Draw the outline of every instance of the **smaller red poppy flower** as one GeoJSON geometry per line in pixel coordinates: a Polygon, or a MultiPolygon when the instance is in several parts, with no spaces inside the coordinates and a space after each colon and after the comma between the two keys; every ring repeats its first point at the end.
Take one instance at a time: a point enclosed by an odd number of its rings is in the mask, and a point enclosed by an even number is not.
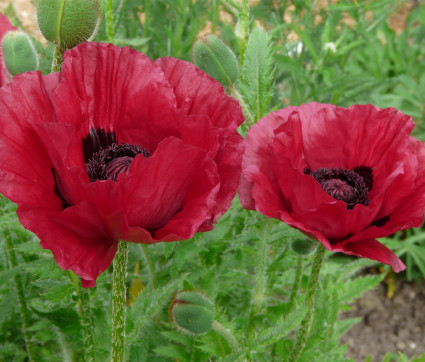
{"type": "Polygon", "coordinates": [[[412,118],[393,108],[380,109],[371,105],[354,105],[347,109],[326,104],[311,103],[295,107],[288,107],[272,113],[262,119],[248,131],[246,142],[246,149],[242,164],[243,170],[239,192],[242,205],[248,209],[254,209],[267,216],[281,220],[319,241],[329,250],[367,258],[391,265],[396,273],[406,268],[395,254],[376,240],[400,230],[419,226],[423,223],[425,210],[425,144],[410,135],[414,125],[412,118]]]}
{"type": "MultiPolygon", "coordinates": [[[[13,30],[17,30],[17,28],[13,26],[12,25],[7,17],[1,14],[0,15],[0,45],[2,40],[4,35],[9,31],[13,30]]],[[[2,51],[0,46],[0,87],[9,82],[10,77],[7,69],[4,62],[3,55],[2,51]]]]}
{"type": "Polygon", "coordinates": [[[62,72],[41,76],[38,71],[15,76],[12,81],[0,89],[0,192],[18,205],[17,214],[22,224],[40,238],[42,247],[50,249],[62,269],[70,269],[82,277],[84,286],[93,286],[99,274],[109,266],[116,252],[119,240],[148,244],[163,241],[173,241],[191,238],[197,231],[207,231],[230,206],[240,180],[243,140],[236,130],[244,119],[239,104],[225,93],[221,85],[190,63],[172,58],[163,58],[153,61],[140,52],[107,44],[87,42],[66,52],[62,72]]]}

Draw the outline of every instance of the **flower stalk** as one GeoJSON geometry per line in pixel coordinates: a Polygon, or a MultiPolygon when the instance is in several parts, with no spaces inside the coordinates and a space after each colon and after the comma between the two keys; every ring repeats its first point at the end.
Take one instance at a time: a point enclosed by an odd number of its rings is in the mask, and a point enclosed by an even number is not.
{"type": "Polygon", "coordinates": [[[317,288],[319,277],[320,272],[325,252],[325,247],[320,243],[316,251],[310,276],[306,299],[307,308],[308,308],[306,315],[296,335],[295,341],[295,345],[292,352],[292,356],[290,357],[289,361],[294,362],[298,360],[304,348],[310,331],[314,309],[315,295],[317,288]]]}
{"type": "Polygon", "coordinates": [[[64,53],[65,49],[63,47],[59,46],[55,46],[54,50],[52,66],[51,71],[54,72],[60,72],[62,68],[62,64],[64,60],[64,53]]]}
{"type": "Polygon", "coordinates": [[[125,335],[126,309],[126,283],[128,254],[128,246],[127,242],[121,241],[119,243],[117,252],[113,261],[113,283],[112,306],[112,362],[120,362],[124,361],[125,353],[125,335]]]}
{"type": "Polygon", "coordinates": [[[236,339],[233,335],[230,330],[226,328],[221,324],[215,320],[214,320],[212,325],[212,329],[226,340],[229,346],[232,350],[234,352],[238,350],[239,349],[239,345],[236,339]]]}
{"type": "Polygon", "coordinates": [[[254,317],[261,309],[263,303],[266,280],[266,263],[268,248],[268,244],[267,240],[269,236],[270,229],[269,224],[269,220],[268,219],[263,227],[264,231],[261,236],[259,241],[255,272],[255,279],[253,288],[252,299],[252,313],[254,317]]]}
{"type": "Polygon", "coordinates": [[[257,246],[257,250],[255,264],[255,276],[254,283],[252,287],[251,302],[251,309],[248,327],[247,330],[247,336],[251,337],[255,330],[255,324],[254,326],[255,317],[260,313],[263,306],[264,294],[266,289],[267,275],[266,266],[267,268],[268,241],[272,224],[270,219],[266,219],[262,229],[263,231],[259,238],[259,242],[257,246]]]}
{"type": "Polygon", "coordinates": [[[243,115],[245,116],[246,120],[244,123],[247,128],[251,127],[254,123],[254,118],[248,106],[244,100],[241,94],[236,87],[235,84],[231,84],[230,86],[226,88],[230,96],[231,96],[236,99],[239,103],[242,110],[243,115]]]}
{"type": "Polygon", "coordinates": [[[287,312],[288,314],[293,310],[295,303],[294,305],[295,300],[301,281],[303,273],[303,265],[304,257],[299,255],[300,256],[297,256],[296,268],[296,272],[294,282],[290,296],[288,306],[287,312]]]}
{"type": "MultiPolygon", "coordinates": [[[[30,324],[26,300],[22,283],[19,272],[14,277],[14,282],[17,293],[18,300],[20,313],[22,320],[22,326],[25,346],[27,355],[29,362],[36,361],[30,342],[31,336],[28,329],[30,324]]],[[[11,238],[9,230],[5,228],[4,233],[4,237],[7,255],[9,260],[10,267],[13,268],[19,267],[18,266],[15,253],[11,242],[11,238]]]]}
{"type": "Polygon", "coordinates": [[[84,353],[84,357],[85,361],[90,362],[94,361],[94,352],[93,329],[93,322],[91,310],[90,301],[89,289],[82,287],[80,278],[76,274],[69,270],[71,281],[74,287],[78,297],[78,311],[80,316],[80,320],[83,339],[84,353]]]}
{"type": "Polygon", "coordinates": [[[148,269],[148,273],[149,281],[153,289],[156,287],[155,266],[152,260],[149,256],[148,245],[142,244],[140,244],[140,245],[142,252],[143,259],[148,269]]]}

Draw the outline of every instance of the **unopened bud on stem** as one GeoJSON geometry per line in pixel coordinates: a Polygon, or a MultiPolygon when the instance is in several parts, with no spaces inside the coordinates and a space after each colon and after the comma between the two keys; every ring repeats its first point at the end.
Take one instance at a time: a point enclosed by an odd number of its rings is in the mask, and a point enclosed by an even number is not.
{"type": "Polygon", "coordinates": [[[1,46],[6,67],[9,72],[12,76],[29,71],[35,71],[38,67],[38,56],[33,44],[28,35],[21,31],[17,30],[18,31],[10,31],[4,35],[1,46]]]}
{"type": "Polygon", "coordinates": [[[211,330],[215,317],[214,306],[212,302],[206,297],[200,293],[195,291],[181,291],[176,294],[173,299],[170,308],[170,316],[177,329],[181,332],[188,335],[193,335],[204,334],[211,330]]]}
{"type": "Polygon", "coordinates": [[[318,245],[318,242],[309,238],[305,237],[307,238],[298,238],[291,241],[290,245],[292,250],[297,254],[301,256],[308,256],[312,254],[316,249],[318,245]]]}
{"type": "Polygon", "coordinates": [[[196,41],[193,48],[193,56],[195,65],[207,73],[213,78],[220,82],[225,88],[236,82],[239,78],[239,67],[238,62],[234,53],[221,39],[214,35],[210,35],[196,41]]]}
{"type": "Polygon", "coordinates": [[[99,0],[37,0],[37,16],[39,27],[44,37],[56,46],[63,49],[69,49],[87,40],[94,34],[97,29],[98,24],[100,20],[100,4],[99,0]]]}

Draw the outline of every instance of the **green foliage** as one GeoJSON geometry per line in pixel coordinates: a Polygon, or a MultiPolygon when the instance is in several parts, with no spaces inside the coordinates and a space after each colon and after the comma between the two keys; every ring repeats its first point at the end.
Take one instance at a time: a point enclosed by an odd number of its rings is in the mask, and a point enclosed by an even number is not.
{"type": "Polygon", "coordinates": [[[231,49],[218,37],[214,35],[209,35],[209,36],[196,41],[193,47],[193,54],[194,64],[200,69],[204,71],[217,80],[225,87],[227,87],[235,83],[239,76],[239,66],[235,56],[231,49]]]}
{"type": "MultiPolygon", "coordinates": [[[[243,210],[236,200],[230,211],[222,218],[214,231],[196,235],[194,239],[177,243],[161,243],[148,246],[145,257],[153,262],[156,286],[152,286],[148,266],[139,245],[130,245],[129,270],[133,270],[136,263],[142,261],[141,274],[130,274],[129,283],[139,277],[146,287],[128,308],[127,331],[128,356],[131,361],[180,359],[181,361],[206,360],[212,356],[231,361],[241,359],[258,360],[283,359],[292,347],[292,330],[297,327],[305,314],[304,293],[311,257],[307,258],[301,292],[296,301],[296,308],[287,313],[289,295],[294,276],[296,256],[289,249],[287,240],[300,237],[299,233],[276,220],[268,220],[256,213],[243,210]],[[235,351],[226,340],[214,330],[197,337],[185,336],[175,330],[169,318],[168,309],[174,293],[182,289],[200,289],[216,304],[216,319],[234,335],[239,346],[235,351]],[[254,310],[252,303],[252,290],[262,290],[262,308],[254,310]],[[261,244],[267,257],[261,267],[253,267],[257,262],[261,244]],[[265,243],[258,242],[267,227],[265,243]],[[264,280],[258,279],[255,273],[262,273],[264,280]],[[257,289],[256,284],[261,282],[265,288],[257,289]]],[[[57,356],[73,359],[82,354],[82,337],[74,290],[67,274],[56,265],[49,251],[41,249],[33,236],[21,228],[13,214],[14,208],[2,198],[2,215],[12,220],[14,248],[19,260],[19,267],[10,270],[0,258],[0,275],[5,278],[19,272],[23,280],[26,299],[31,313],[29,330],[36,357],[40,360],[51,360],[57,356]]],[[[381,276],[352,277],[366,264],[355,260],[348,263],[337,258],[326,259],[322,275],[312,333],[305,352],[306,359],[313,355],[324,356],[331,348],[336,357],[343,357],[345,349],[339,346],[339,337],[357,320],[339,321],[337,314],[345,304],[377,284],[381,276]]],[[[111,316],[110,296],[111,270],[103,274],[90,294],[95,323],[95,353],[99,360],[107,359],[110,352],[111,316]]],[[[5,359],[23,346],[20,330],[19,311],[15,306],[16,296],[10,283],[5,279],[0,286],[0,317],[0,356],[5,359]]]]}
{"type": "Polygon", "coordinates": [[[271,46],[268,34],[263,28],[255,28],[250,35],[246,48],[242,65],[241,79],[238,85],[244,99],[254,117],[254,120],[257,121],[267,113],[269,103],[270,103],[273,90],[272,81],[273,83],[273,69],[271,53],[271,46]]]}
{"type": "Polygon", "coordinates": [[[383,242],[400,257],[406,264],[406,275],[408,280],[416,280],[418,281],[425,278],[425,231],[422,227],[421,229],[412,229],[399,232],[392,237],[383,239],[383,242]]]}
{"type": "MultiPolygon", "coordinates": [[[[425,111],[425,5],[419,4],[409,15],[405,29],[398,33],[391,29],[386,20],[399,1],[341,1],[323,8],[317,7],[317,2],[264,0],[252,7],[244,19],[248,40],[242,42],[236,26],[241,9],[239,2],[228,0],[141,0],[115,0],[115,44],[141,50],[153,59],[167,55],[190,61],[192,46],[206,26],[219,35],[235,54],[241,70],[237,86],[248,111],[256,122],[270,110],[311,101],[326,102],[346,106],[356,103],[374,103],[380,107],[394,106],[413,116],[417,122],[416,137],[425,140],[423,116],[425,111]],[[347,19],[356,22],[353,27],[347,19]]],[[[290,248],[290,242],[306,236],[276,220],[268,220],[254,212],[243,210],[236,199],[230,210],[220,220],[214,231],[198,234],[191,240],[173,243],[160,243],[146,246],[130,245],[128,286],[137,279],[145,288],[127,305],[127,358],[131,361],[197,361],[212,360],[285,361],[293,346],[294,331],[305,315],[305,297],[312,257],[305,256],[298,294],[292,308],[289,301],[296,272],[296,257],[290,248]],[[169,305],[174,294],[181,289],[200,290],[214,302],[216,320],[233,334],[238,344],[237,349],[213,329],[202,336],[190,337],[176,331],[169,317],[169,305]],[[134,271],[139,263],[141,272],[134,271]]],[[[21,315],[14,280],[19,274],[30,314],[28,330],[36,361],[81,360],[83,345],[75,291],[68,274],[57,266],[50,251],[41,249],[36,237],[21,227],[15,213],[17,206],[0,198],[0,234],[9,231],[18,263],[14,268],[5,253],[0,253],[0,360],[24,361],[26,357],[21,315]]],[[[374,288],[383,278],[379,275],[358,275],[363,268],[373,265],[374,261],[327,255],[321,273],[311,333],[300,361],[345,361],[346,346],[340,344],[340,338],[358,319],[340,319],[339,312],[350,308],[349,304],[367,290],[374,288]]],[[[111,287],[112,275],[110,267],[100,278],[90,293],[94,324],[95,355],[98,361],[109,360],[111,329],[111,287]]],[[[399,233],[383,241],[406,262],[408,280],[425,277],[425,236],[422,228],[399,233]]],[[[40,69],[45,75],[50,69],[53,48],[32,39],[40,58],[40,69]]],[[[384,361],[405,361],[406,356],[388,354],[384,361]]],[[[16,26],[22,27],[10,6],[6,13],[16,26]]],[[[102,22],[96,40],[106,41],[106,29],[102,22]]],[[[0,237],[0,248],[5,249],[5,239],[0,237]]]]}

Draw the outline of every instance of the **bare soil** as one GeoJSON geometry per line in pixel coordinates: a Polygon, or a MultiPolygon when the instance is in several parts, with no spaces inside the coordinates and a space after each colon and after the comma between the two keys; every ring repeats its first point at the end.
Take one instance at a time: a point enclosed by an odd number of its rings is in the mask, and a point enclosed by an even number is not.
{"type": "Polygon", "coordinates": [[[381,361],[387,352],[396,353],[401,352],[409,358],[418,357],[425,354],[425,281],[420,284],[403,281],[398,281],[393,299],[386,297],[386,286],[381,284],[375,289],[364,294],[353,306],[353,311],[342,313],[341,318],[356,317],[361,317],[362,321],[349,330],[342,338],[342,343],[348,343],[347,358],[353,358],[357,361],[363,361],[367,356],[372,356],[373,361],[381,361]]]}

